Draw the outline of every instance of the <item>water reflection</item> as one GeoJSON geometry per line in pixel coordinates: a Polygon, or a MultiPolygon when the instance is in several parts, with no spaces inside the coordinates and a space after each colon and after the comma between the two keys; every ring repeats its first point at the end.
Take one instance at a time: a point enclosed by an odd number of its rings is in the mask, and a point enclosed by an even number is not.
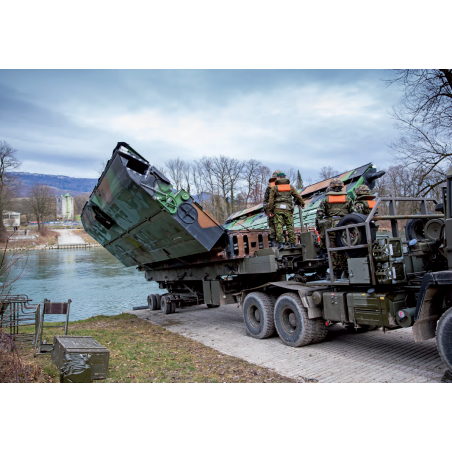
{"type": "MultiPolygon", "coordinates": [[[[46,297],[52,301],[65,301],[72,299],[70,320],[78,320],[101,314],[108,315],[117,314],[134,306],[147,304],[146,300],[149,293],[165,293],[164,289],[159,291],[157,283],[146,281],[142,272],[138,272],[135,267],[126,268],[115,258],[103,248],[93,249],[72,249],[26,252],[21,258],[21,262],[26,265],[24,274],[18,281],[14,283],[12,293],[19,293],[26,294],[36,302],[42,302],[46,297]]],[[[20,268],[16,268],[11,276],[17,275],[20,268]]]]}

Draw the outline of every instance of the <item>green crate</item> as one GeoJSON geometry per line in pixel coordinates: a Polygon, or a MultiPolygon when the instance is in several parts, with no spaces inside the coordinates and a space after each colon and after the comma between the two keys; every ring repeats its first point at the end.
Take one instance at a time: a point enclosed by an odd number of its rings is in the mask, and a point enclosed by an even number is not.
{"type": "Polygon", "coordinates": [[[50,358],[59,370],[65,362],[65,354],[87,354],[91,355],[90,361],[91,367],[91,377],[93,380],[100,379],[104,379],[107,377],[109,358],[110,354],[109,350],[100,344],[90,336],[70,336],[56,335],[54,339],[53,350],[50,358]]]}

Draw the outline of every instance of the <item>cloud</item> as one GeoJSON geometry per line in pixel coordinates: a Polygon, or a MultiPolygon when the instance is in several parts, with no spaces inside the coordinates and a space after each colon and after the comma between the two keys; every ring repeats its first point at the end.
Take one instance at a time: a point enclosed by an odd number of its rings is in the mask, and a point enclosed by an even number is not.
{"type": "Polygon", "coordinates": [[[191,161],[206,155],[224,154],[243,159],[255,158],[268,165],[301,168],[303,175],[316,179],[319,168],[330,165],[341,171],[372,161],[381,167],[390,157],[385,145],[395,134],[386,111],[398,100],[398,92],[384,87],[382,71],[227,71],[0,71],[0,138],[8,141],[19,149],[24,171],[95,177],[98,162],[108,158],[117,141],[126,141],[155,164],[162,165],[167,159],[179,156],[191,161]]]}

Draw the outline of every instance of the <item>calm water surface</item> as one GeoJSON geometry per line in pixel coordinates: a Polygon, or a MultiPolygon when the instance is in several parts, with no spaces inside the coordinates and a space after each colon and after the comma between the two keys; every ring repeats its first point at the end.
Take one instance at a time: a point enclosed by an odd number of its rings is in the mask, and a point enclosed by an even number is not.
{"type": "Polygon", "coordinates": [[[159,290],[157,283],[145,281],[144,272],[138,272],[135,267],[126,268],[102,247],[92,249],[74,249],[39,251],[26,252],[21,259],[21,266],[26,265],[24,274],[18,281],[14,283],[12,293],[26,294],[36,302],[43,302],[44,298],[54,302],[72,300],[70,315],[70,320],[78,320],[101,314],[106,315],[114,315],[130,309],[134,306],[146,305],[148,293],[164,293],[164,290],[159,290]]]}

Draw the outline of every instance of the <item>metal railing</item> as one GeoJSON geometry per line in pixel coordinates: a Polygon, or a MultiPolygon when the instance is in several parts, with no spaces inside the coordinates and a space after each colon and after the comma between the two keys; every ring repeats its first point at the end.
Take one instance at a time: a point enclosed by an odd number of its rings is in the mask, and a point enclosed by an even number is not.
{"type": "Polygon", "coordinates": [[[27,295],[7,295],[5,296],[0,296],[0,329],[11,336],[17,347],[21,347],[34,344],[37,336],[37,329],[39,325],[39,309],[40,305],[30,305],[30,300],[27,295]],[[34,326],[36,330],[32,333],[24,333],[23,328],[34,326]]]}
{"type": "MultiPolygon", "coordinates": [[[[437,200],[430,198],[400,197],[382,197],[377,199],[365,222],[332,228],[325,230],[325,237],[330,275],[330,282],[338,282],[334,275],[331,252],[345,252],[349,250],[367,248],[368,252],[372,285],[376,285],[375,268],[375,264],[372,258],[372,250],[371,229],[370,224],[372,221],[385,220],[391,220],[392,237],[399,237],[397,220],[402,219],[421,219],[426,218],[431,219],[444,218],[444,214],[428,214],[426,203],[431,202],[437,205],[437,200]],[[396,202],[401,202],[417,201],[421,204],[420,209],[422,214],[414,215],[397,215],[396,208],[396,202]],[[330,233],[334,232],[338,233],[343,230],[346,230],[347,246],[330,248],[330,233]],[[366,243],[359,245],[351,245],[350,229],[357,229],[365,227],[366,239],[366,243]],[[378,208],[382,202],[389,202],[389,215],[376,215],[378,208]]],[[[406,240],[401,243],[408,243],[406,240]]]]}

